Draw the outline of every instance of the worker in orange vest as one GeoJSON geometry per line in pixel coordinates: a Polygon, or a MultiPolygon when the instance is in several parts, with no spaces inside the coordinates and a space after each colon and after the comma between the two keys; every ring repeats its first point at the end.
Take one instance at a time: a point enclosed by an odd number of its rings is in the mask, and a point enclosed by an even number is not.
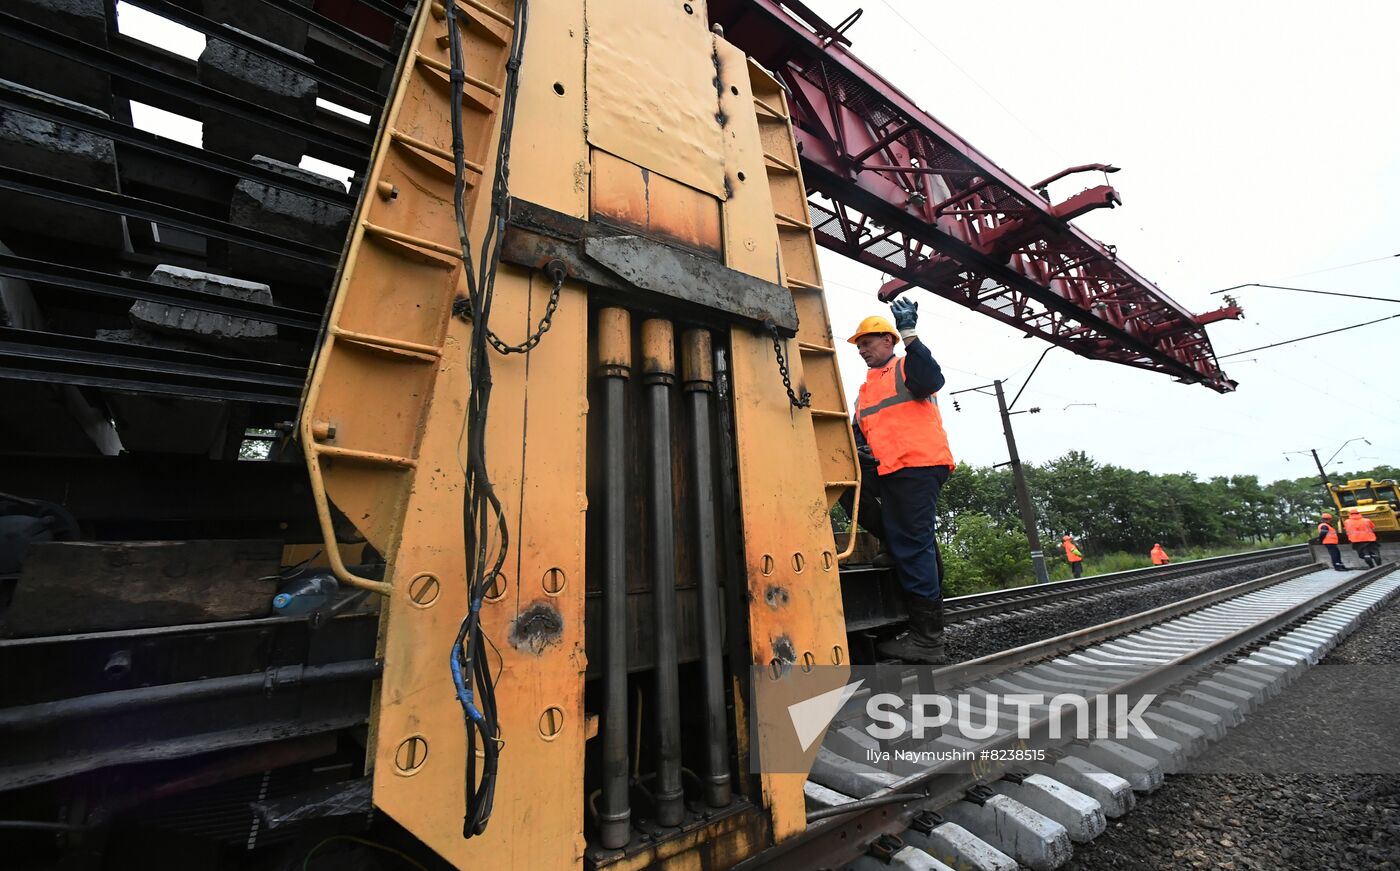
{"type": "Polygon", "coordinates": [[[1318,534],[1316,542],[1327,548],[1333,568],[1339,571],[1346,571],[1338,544],[1339,540],[1336,528],[1332,524],[1333,516],[1329,511],[1321,514],[1321,521],[1317,526],[1318,534]]]}
{"type": "Polygon", "coordinates": [[[1370,567],[1381,566],[1380,553],[1374,523],[1363,515],[1358,508],[1350,508],[1344,526],[1347,539],[1351,542],[1358,556],[1370,567]]]}
{"type": "Polygon", "coordinates": [[[1153,565],[1164,565],[1170,563],[1170,558],[1160,543],[1155,543],[1150,553],[1150,557],[1153,565]]]}
{"type": "Polygon", "coordinates": [[[1062,544],[1074,578],[1078,578],[1082,576],[1083,570],[1082,564],[1083,560],[1082,554],[1075,543],[1070,533],[1066,532],[1063,537],[1062,544]]]}
{"type": "Polygon", "coordinates": [[[877,315],[864,319],[848,342],[855,344],[868,369],[865,382],[859,387],[854,425],[858,448],[867,455],[876,473],[862,475],[863,506],[879,504],[878,520],[861,515],[883,529],[866,529],[883,537],[903,592],[910,626],[904,633],[877,646],[881,654],[901,661],[936,665],[948,662],[944,648],[941,570],[935,537],[937,498],[954,465],[935,394],[946,382],[940,366],[916,333],[917,303],[902,299],[890,304],[893,321],[877,315]],[[898,356],[894,348],[902,338],[906,354],[898,356]]]}

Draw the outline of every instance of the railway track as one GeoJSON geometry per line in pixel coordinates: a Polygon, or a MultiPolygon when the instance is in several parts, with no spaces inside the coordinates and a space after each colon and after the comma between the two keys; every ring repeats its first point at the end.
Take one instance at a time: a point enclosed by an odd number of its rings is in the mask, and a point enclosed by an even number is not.
{"type": "Polygon", "coordinates": [[[1194,560],[1163,566],[1155,566],[1056,582],[952,597],[945,601],[945,619],[954,622],[1041,606],[1046,604],[1103,592],[1118,591],[1157,582],[1292,557],[1302,560],[1309,558],[1308,545],[1300,544],[1194,560]]]}
{"type": "Polygon", "coordinates": [[[740,868],[907,868],[1050,869],[1069,859],[1073,844],[1093,840],[1112,818],[1131,811],[1137,794],[1152,792],[1196,754],[1323,657],[1366,616],[1400,591],[1400,578],[1389,565],[1360,574],[1342,574],[1312,565],[1290,569],[1130,616],[930,672],[864,672],[861,686],[838,711],[817,754],[806,787],[810,825],[807,833],[743,864],[740,868]],[[939,694],[950,724],[916,738],[890,732],[889,710],[907,711],[916,692],[939,694]],[[993,704],[1012,695],[1041,697],[1017,712],[993,704]],[[991,733],[976,736],[962,721],[991,733]],[[1088,735],[1069,730],[1088,725],[1088,735]]]}
{"type": "MultiPolygon", "coordinates": [[[[964,622],[1034,609],[1075,599],[1088,598],[1201,574],[1296,558],[1300,563],[1310,558],[1307,545],[1292,545],[1238,554],[1234,554],[1068,580],[1042,585],[1029,585],[945,598],[945,622],[950,623],[964,622]]],[[[898,582],[889,570],[863,566],[852,566],[841,569],[842,596],[848,632],[855,633],[883,630],[902,623],[905,618],[898,582]]]]}

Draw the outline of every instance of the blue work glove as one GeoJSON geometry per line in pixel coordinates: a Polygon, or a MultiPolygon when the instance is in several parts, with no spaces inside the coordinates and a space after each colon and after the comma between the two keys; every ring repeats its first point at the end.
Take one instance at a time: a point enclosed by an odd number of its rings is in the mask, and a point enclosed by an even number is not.
{"type": "Polygon", "coordinates": [[[907,337],[906,333],[914,333],[917,321],[917,302],[903,298],[894,301],[890,306],[896,328],[900,331],[901,336],[907,337]]]}

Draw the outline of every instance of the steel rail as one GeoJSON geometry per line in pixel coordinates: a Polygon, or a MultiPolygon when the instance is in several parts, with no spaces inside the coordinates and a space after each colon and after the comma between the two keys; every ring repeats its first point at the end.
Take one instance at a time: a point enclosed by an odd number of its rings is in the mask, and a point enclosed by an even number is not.
{"type": "Polygon", "coordinates": [[[343,189],[334,190],[298,176],[283,174],[256,164],[192,146],[136,128],[77,106],[54,102],[43,97],[18,91],[0,91],[0,109],[8,109],[48,120],[60,125],[113,140],[148,153],[234,178],[256,181],[331,203],[348,207],[355,205],[356,198],[343,189]]]}
{"type": "Polygon", "coordinates": [[[59,287],[88,294],[149,302],[263,322],[310,332],[319,330],[321,317],[319,312],[312,312],[163,284],[113,273],[101,272],[63,264],[0,253],[0,276],[46,286],[59,287]]]}
{"type": "Polygon", "coordinates": [[[395,60],[397,53],[390,47],[373,38],[352,29],[293,0],[260,0],[263,4],[301,21],[325,34],[340,40],[347,47],[352,47],[391,63],[395,60]]]}
{"type": "Polygon", "coordinates": [[[114,716],[155,706],[185,704],[199,700],[251,695],[271,696],[306,687],[337,682],[375,680],[382,674],[382,662],[374,658],[317,665],[300,664],[270,667],[258,672],[113,691],[32,704],[0,710],[0,732],[35,730],[74,720],[114,716]]]}
{"type": "MultiPolygon", "coordinates": [[[[171,0],[129,0],[131,5],[180,24],[213,39],[227,43],[270,62],[295,71],[333,89],[369,105],[382,108],[386,96],[377,90],[322,67],[300,53],[244,32],[206,16],[171,0]]],[[[375,126],[372,119],[369,126],[375,126]]]]}
{"type": "Polygon", "coordinates": [[[1146,567],[1056,582],[1044,585],[1030,585],[948,598],[945,602],[945,618],[955,621],[1036,606],[1089,594],[1130,588],[1144,584],[1242,565],[1248,565],[1296,555],[1301,557],[1307,554],[1307,544],[1299,544],[1244,553],[1223,555],[1161,566],[1146,567]]]}
{"type": "Polygon", "coordinates": [[[232,95],[213,87],[144,65],[117,52],[94,45],[8,13],[0,12],[0,34],[20,42],[118,78],[159,92],[173,94],[232,116],[244,122],[272,127],[324,149],[346,167],[358,169],[365,165],[372,142],[373,130],[366,125],[355,137],[336,133],[315,122],[303,120],[232,95]]]}
{"type": "MultiPolygon", "coordinates": [[[[737,865],[735,871],[748,871],[763,867],[838,867],[861,856],[876,839],[905,832],[916,814],[959,801],[972,787],[998,780],[1019,763],[989,762],[974,773],[951,761],[902,778],[862,798],[848,815],[823,818],[808,830],[737,865]],[[897,800],[900,794],[918,794],[920,798],[897,800]],[[891,803],[881,804],[879,800],[889,796],[891,803]]],[[[944,694],[977,678],[1081,648],[1321,570],[1318,566],[1305,566],[1205,594],[1116,620],[932,672],[933,682],[944,694]]],[[[1164,690],[1208,665],[1272,635],[1389,574],[1396,567],[1386,564],[1312,595],[1276,613],[1098,691],[1090,703],[1092,720],[1098,717],[1099,698],[1140,695],[1164,690]]],[[[1042,748],[1072,743],[1072,738],[1049,739],[1051,717],[1041,716],[1030,725],[1030,738],[1021,740],[1013,731],[978,745],[976,751],[1007,751],[1023,747],[1042,748]]]]}
{"type": "Polygon", "coordinates": [[[304,379],[302,367],[172,349],[11,328],[0,328],[0,378],[106,388],[117,390],[279,405],[296,405],[304,379]]]}
{"type": "Polygon", "coordinates": [[[333,268],[339,262],[340,252],[286,238],[154,201],[0,165],[0,189],[34,196],[175,228],[194,234],[240,244],[266,253],[279,255],[333,268]]]}

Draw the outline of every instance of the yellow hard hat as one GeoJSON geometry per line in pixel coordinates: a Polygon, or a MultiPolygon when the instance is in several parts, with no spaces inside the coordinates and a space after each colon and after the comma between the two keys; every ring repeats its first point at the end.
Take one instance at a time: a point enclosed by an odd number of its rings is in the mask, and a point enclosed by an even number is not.
{"type": "Polygon", "coordinates": [[[856,344],[862,336],[870,334],[888,333],[898,336],[898,331],[892,322],[886,317],[875,315],[862,320],[855,334],[848,339],[849,343],[856,344]]]}

